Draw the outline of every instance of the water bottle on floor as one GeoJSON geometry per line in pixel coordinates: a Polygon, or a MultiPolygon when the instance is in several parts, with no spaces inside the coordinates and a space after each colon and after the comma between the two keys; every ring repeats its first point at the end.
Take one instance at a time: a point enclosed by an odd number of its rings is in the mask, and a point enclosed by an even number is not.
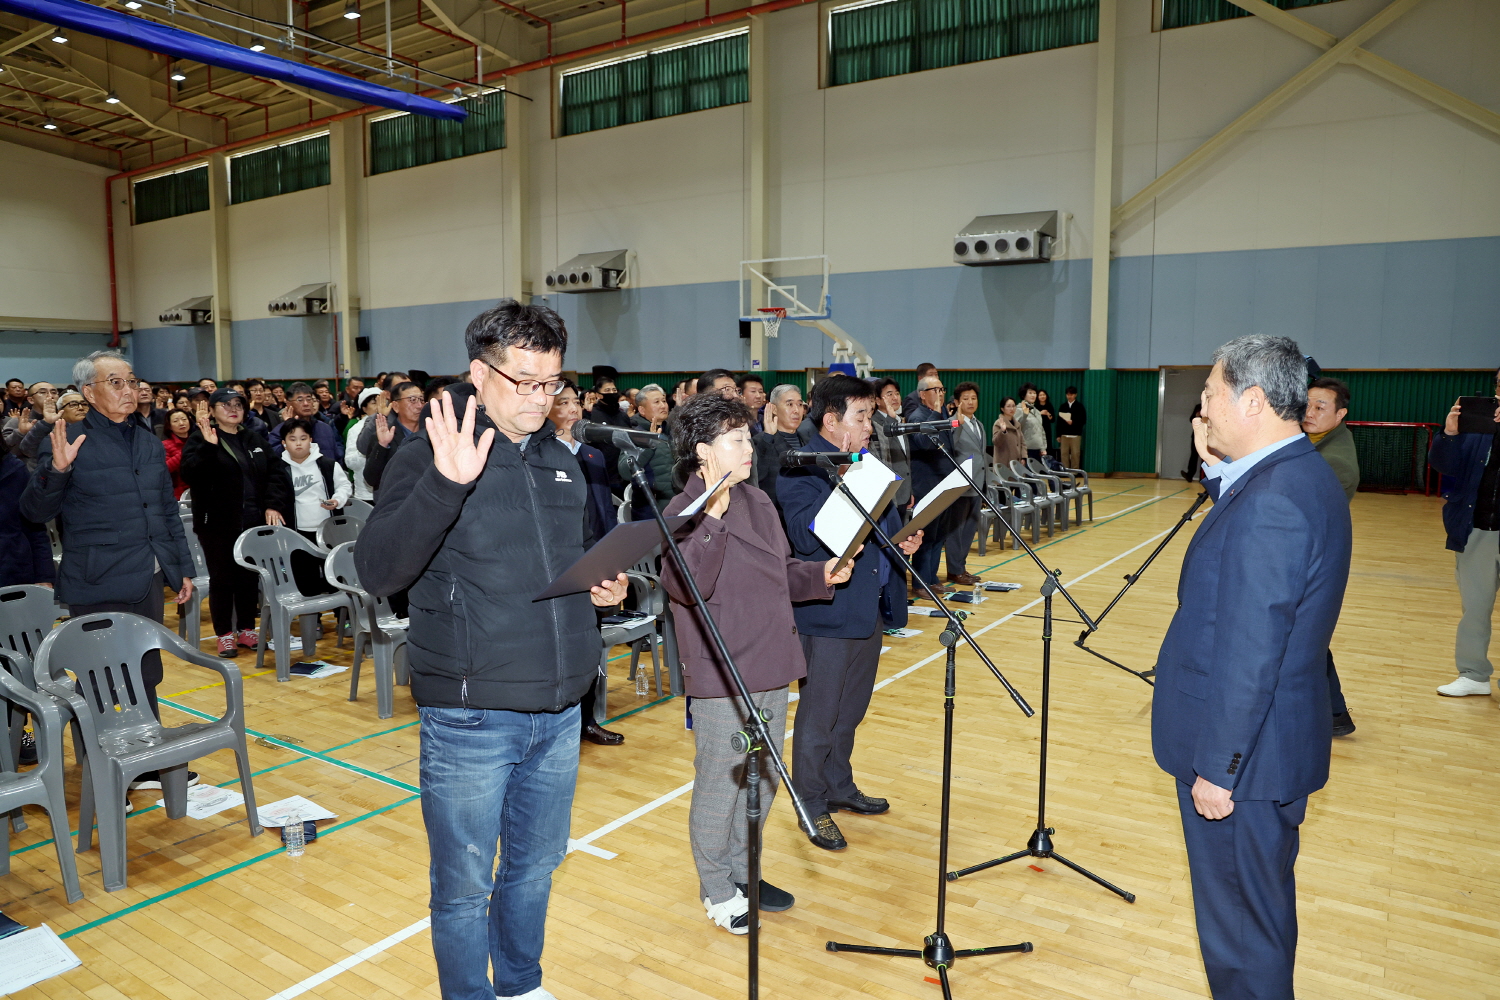
{"type": "Polygon", "coordinates": [[[303,824],[299,814],[293,814],[283,818],[282,834],[286,849],[287,857],[299,857],[303,855],[305,848],[305,840],[303,824]]]}
{"type": "Polygon", "coordinates": [[[637,697],[645,697],[648,693],[648,681],[642,665],[637,667],[635,683],[637,697]]]}

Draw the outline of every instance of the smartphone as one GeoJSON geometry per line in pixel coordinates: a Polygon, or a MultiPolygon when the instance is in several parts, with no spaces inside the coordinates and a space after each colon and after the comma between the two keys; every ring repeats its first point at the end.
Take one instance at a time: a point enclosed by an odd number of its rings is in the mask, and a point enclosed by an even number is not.
{"type": "Polygon", "coordinates": [[[1496,397],[1466,396],[1459,399],[1460,409],[1458,425],[1458,433],[1472,433],[1494,435],[1499,427],[1495,421],[1496,409],[1500,402],[1496,397]]]}

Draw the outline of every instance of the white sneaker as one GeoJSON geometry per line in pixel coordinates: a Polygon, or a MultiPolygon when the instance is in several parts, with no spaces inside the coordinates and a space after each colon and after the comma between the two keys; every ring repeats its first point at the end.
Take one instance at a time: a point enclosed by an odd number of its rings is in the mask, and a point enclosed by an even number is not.
{"type": "Polygon", "coordinates": [[[539,986],[523,994],[508,998],[497,997],[497,1000],[557,1000],[549,991],[543,987],[539,986]]]}
{"type": "Polygon", "coordinates": [[[1450,683],[1437,688],[1437,692],[1441,695],[1449,697],[1458,697],[1482,695],[1487,696],[1491,694],[1491,687],[1488,681],[1477,681],[1467,677],[1461,676],[1450,683]]]}
{"type": "Polygon", "coordinates": [[[713,904],[707,896],[702,900],[709,918],[719,926],[736,935],[744,935],[748,933],[748,900],[737,888],[734,897],[722,903],[713,904]]]}

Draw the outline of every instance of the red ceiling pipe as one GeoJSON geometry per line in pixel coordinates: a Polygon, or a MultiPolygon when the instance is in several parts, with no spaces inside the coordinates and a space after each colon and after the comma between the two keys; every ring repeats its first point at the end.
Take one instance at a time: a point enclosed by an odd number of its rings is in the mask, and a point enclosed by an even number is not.
{"type": "Polygon", "coordinates": [[[112,197],[112,182],[106,179],[105,186],[107,249],[110,292],[111,324],[111,339],[107,345],[112,348],[118,348],[121,342],[120,333],[116,257],[114,249],[114,213],[112,197]]]}
{"type": "Polygon", "coordinates": [[[0,86],[58,103],[63,103],[92,112],[103,113],[114,118],[124,119],[139,122],[139,119],[132,115],[124,114],[88,105],[35,91],[10,83],[5,83],[0,86]]]}
{"type": "MultiPolygon", "coordinates": [[[[58,138],[75,143],[89,146],[115,154],[119,162],[123,165],[123,156],[120,150],[103,144],[66,135],[17,122],[0,119],[0,125],[51,137],[58,138]]],[[[17,109],[33,115],[36,111],[29,109],[17,109]]]]}
{"type": "Polygon", "coordinates": [[[264,104],[224,93],[215,91],[212,86],[212,66],[205,64],[205,68],[207,75],[207,93],[212,95],[257,107],[263,110],[266,131],[270,132],[269,117],[270,105],[264,104]]]}

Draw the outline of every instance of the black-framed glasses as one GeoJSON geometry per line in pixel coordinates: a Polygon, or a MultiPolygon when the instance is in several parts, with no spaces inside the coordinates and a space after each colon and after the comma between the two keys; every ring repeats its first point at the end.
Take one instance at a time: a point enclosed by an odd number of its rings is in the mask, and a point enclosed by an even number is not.
{"type": "Polygon", "coordinates": [[[486,366],[513,384],[518,395],[532,395],[540,388],[546,395],[555,397],[561,393],[568,384],[565,379],[555,379],[544,382],[536,380],[517,380],[485,360],[486,366]]]}

